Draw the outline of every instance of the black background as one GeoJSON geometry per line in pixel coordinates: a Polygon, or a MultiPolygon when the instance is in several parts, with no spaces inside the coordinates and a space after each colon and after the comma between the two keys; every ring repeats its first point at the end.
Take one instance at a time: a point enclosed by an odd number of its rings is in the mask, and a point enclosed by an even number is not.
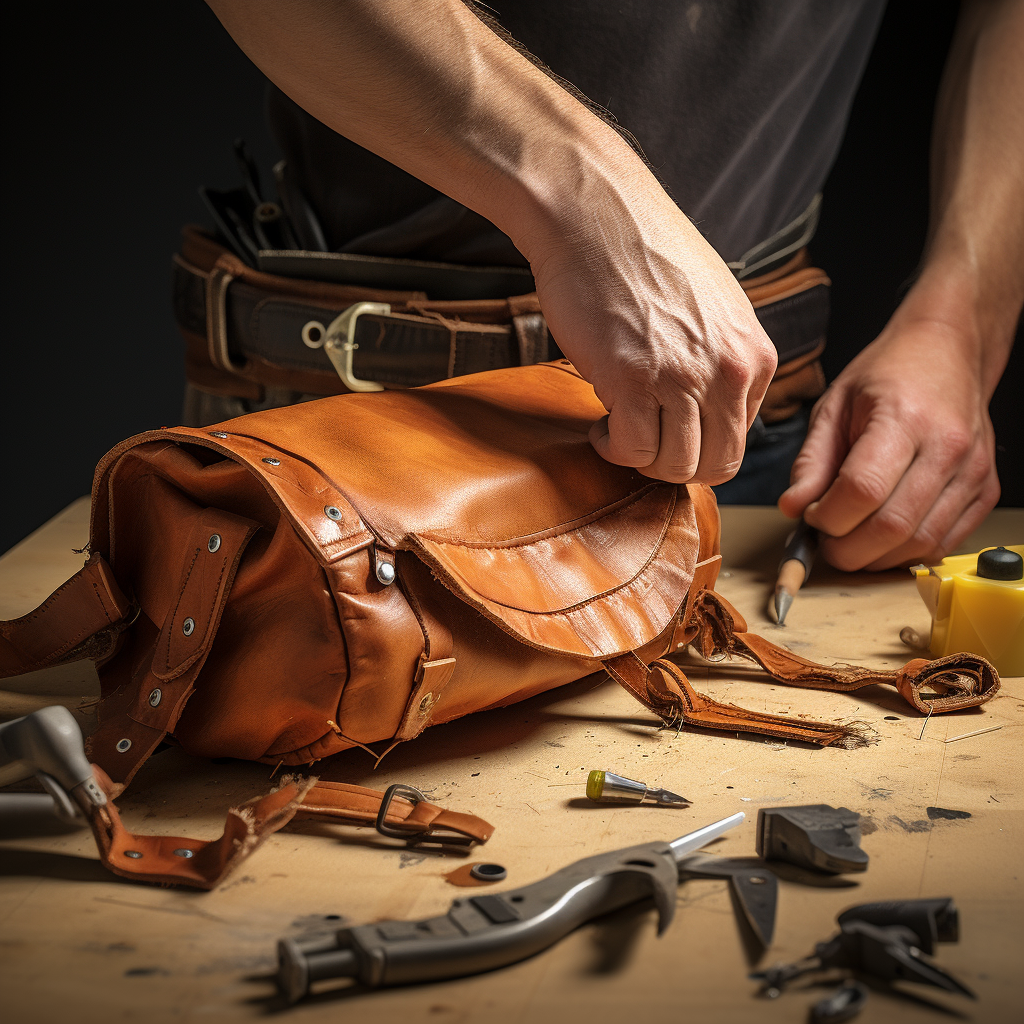
{"type": "MultiPolygon", "coordinates": [[[[0,552],[88,490],[94,463],[118,441],[141,430],[179,422],[183,381],[181,344],[169,310],[169,261],[182,223],[205,219],[195,188],[201,183],[224,188],[238,183],[230,143],[242,135],[267,176],[275,155],[262,116],[262,78],[200,0],[153,0],[145,5],[22,5],[17,36],[9,35],[4,262],[3,457],[0,552]]],[[[883,326],[912,275],[919,257],[927,216],[927,149],[934,95],[956,13],[952,1],[925,5],[893,0],[863,82],[839,160],[830,178],[814,258],[834,279],[833,318],[826,367],[830,377],[883,326]]],[[[1004,504],[1024,506],[1024,421],[1018,401],[1024,375],[1024,348],[1019,343],[993,404],[1004,504]]]]}

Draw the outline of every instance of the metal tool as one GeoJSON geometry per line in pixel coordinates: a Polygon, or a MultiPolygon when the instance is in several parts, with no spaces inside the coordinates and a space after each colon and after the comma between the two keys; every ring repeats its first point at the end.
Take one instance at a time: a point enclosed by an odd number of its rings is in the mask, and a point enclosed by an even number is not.
{"type": "Polygon", "coordinates": [[[544,950],[586,921],[651,896],[659,916],[658,934],[662,934],[673,919],[680,861],[741,823],[745,816],[742,811],[669,842],[652,842],[584,858],[533,884],[505,892],[454,900],[447,914],[418,922],[388,921],[342,929],[329,938],[306,941],[283,939],[278,944],[278,985],[290,1002],[303,998],[317,980],[351,977],[370,987],[439,980],[474,974],[515,963],[544,950]]]}
{"type": "Polygon", "coordinates": [[[840,968],[884,982],[909,981],[929,985],[974,999],[976,995],[965,985],[939,966],[922,948],[922,936],[918,930],[931,914],[931,923],[922,928],[929,942],[932,926],[937,937],[941,919],[943,935],[958,935],[956,910],[951,900],[931,901],[896,901],[886,904],[869,904],[846,911],[840,918],[840,931],[828,941],[816,945],[814,954],[796,963],[774,967],[749,975],[763,983],[762,993],[772,998],[777,997],[789,982],[809,972],[840,968]],[[855,916],[859,912],[880,921],[914,921],[916,928],[903,923],[877,924],[855,916]],[[929,908],[909,908],[909,903],[931,903],[929,908]]]}
{"type": "Polygon", "coordinates": [[[768,860],[779,860],[820,872],[834,874],[867,870],[869,855],[860,848],[860,815],[846,808],[834,808],[829,805],[818,804],[789,807],[759,809],[757,819],[756,848],[758,855],[768,860]]]}
{"type": "Polygon", "coordinates": [[[656,805],[678,807],[690,805],[691,801],[667,790],[652,788],[641,782],[635,781],[606,771],[594,770],[589,773],[586,789],[586,796],[594,802],[609,802],[639,804],[646,802],[656,805]]]}
{"type": "Polygon", "coordinates": [[[838,915],[837,921],[842,927],[846,922],[857,920],[880,926],[899,926],[912,929],[917,938],[916,945],[926,954],[932,955],[938,943],[956,943],[959,939],[959,912],[952,898],[934,898],[876,902],[857,905],[838,915]]]}
{"type": "Polygon", "coordinates": [[[778,894],[778,878],[762,864],[752,858],[742,859],[719,857],[698,853],[688,857],[679,864],[680,879],[695,878],[727,879],[746,920],[755,936],[763,947],[770,946],[774,932],[778,894]]]}
{"type": "Polygon", "coordinates": [[[840,1024],[851,1019],[861,1012],[866,1004],[868,995],[866,988],[857,981],[848,981],[834,993],[818,1001],[812,1008],[810,1016],[811,1024],[840,1024]]]}
{"type": "Polygon", "coordinates": [[[0,766],[20,761],[29,767],[46,790],[46,794],[22,793],[0,793],[0,815],[4,820],[34,818],[42,813],[55,816],[67,824],[82,827],[88,825],[81,809],[106,804],[107,798],[95,780],[91,766],[85,755],[81,731],[71,712],[61,705],[40,709],[27,716],[0,725],[0,766]]]}
{"type": "Polygon", "coordinates": [[[797,592],[803,585],[810,574],[817,548],[818,536],[817,531],[801,519],[795,530],[788,537],[784,553],[779,565],[778,576],[773,598],[776,621],[780,626],[784,624],[785,618],[797,592]]]}

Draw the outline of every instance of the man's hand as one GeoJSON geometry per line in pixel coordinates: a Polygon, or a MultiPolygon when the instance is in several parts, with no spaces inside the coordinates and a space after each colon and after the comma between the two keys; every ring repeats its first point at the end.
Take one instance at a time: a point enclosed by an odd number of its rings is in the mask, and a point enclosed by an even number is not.
{"type": "Polygon", "coordinates": [[[914,561],[934,562],[955,548],[976,528],[1000,496],[994,464],[994,437],[987,411],[988,396],[981,384],[978,345],[962,340],[945,324],[926,321],[902,325],[899,317],[845,369],[814,408],[808,437],[793,467],[792,485],[778,503],[786,514],[799,515],[822,532],[821,548],[828,561],[840,569],[883,569],[914,561]]]}
{"type": "Polygon", "coordinates": [[[599,454],[612,463],[635,467],[644,475],[673,482],[697,481],[715,485],[731,478],[741,465],[745,438],[776,367],[777,352],[761,327],[745,294],[717,255],[669,199],[653,195],[638,203],[640,217],[631,209],[604,204],[600,244],[580,244],[580,230],[533,262],[538,292],[550,329],[562,350],[592,385],[609,414],[591,429],[591,440],[599,454]]]}
{"type": "Polygon", "coordinates": [[[804,518],[823,533],[822,550],[827,559],[841,569],[880,569],[920,560],[933,561],[956,547],[981,521],[998,499],[993,430],[986,409],[1008,358],[1024,296],[1024,106],[1024,4],[1019,0],[965,0],[940,90],[932,153],[932,210],[929,239],[920,276],[881,335],[846,368],[814,408],[809,435],[794,465],[791,486],[778,501],[782,512],[804,518]]]}

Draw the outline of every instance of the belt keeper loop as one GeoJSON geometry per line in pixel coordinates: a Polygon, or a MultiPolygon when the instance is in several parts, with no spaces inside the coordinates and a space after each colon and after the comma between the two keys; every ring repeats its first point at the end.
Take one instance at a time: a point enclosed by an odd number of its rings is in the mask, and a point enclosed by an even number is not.
{"type": "Polygon", "coordinates": [[[231,362],[228,341],[226,301],[228,288],[234,277],[218,260],[207,276],[205,290],[206,319],[208,350],[211,363],[218,368],[236,374],[242,367],[231,362]]]}

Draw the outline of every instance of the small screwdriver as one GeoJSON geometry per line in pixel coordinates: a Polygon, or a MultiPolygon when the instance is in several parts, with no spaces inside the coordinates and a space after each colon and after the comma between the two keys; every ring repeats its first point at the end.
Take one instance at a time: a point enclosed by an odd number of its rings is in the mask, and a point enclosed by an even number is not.
{"type": "Polygon", "coordinates": [[[587,782],[586,796],[594,802],[617,802],[638,804],[647,802],[660,806],[689,806],[692,801],[664,789],[651,788],[642,783],[605,771],[595,770],[590,772],[587,782]]]}

